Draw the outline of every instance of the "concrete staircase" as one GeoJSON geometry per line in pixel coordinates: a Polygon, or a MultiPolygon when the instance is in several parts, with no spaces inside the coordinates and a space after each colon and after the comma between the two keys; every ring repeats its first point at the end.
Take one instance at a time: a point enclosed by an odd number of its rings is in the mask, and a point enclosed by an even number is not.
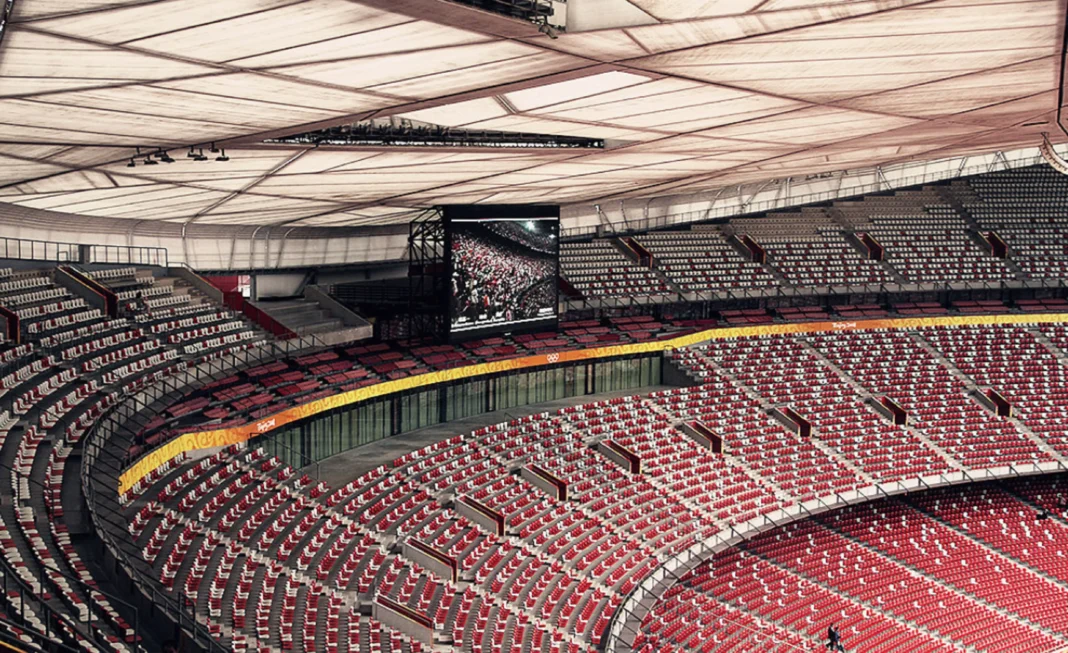
{"type": "Polygon", "coordinates": [[[334,316],[327,310],[320,306],[318,302],[303,297],[278,301],[263,301],[256,303],[257,307],[266,312],[279,322],[299,335],[308,335],[340,330],[344,328],[342,321],[334,316]]]}
{"type": "Polygon", "coordinates": [[[211,301],[185,280],[177,277],[167,276],[160,276],[155,279],[155,284],[159,286],[170,286],[172,295],[190,295],[190,304],[195,305],[201,305],[209,303],[211,301]]]}
{"type": "Polygon", "coordinates": [[[1026,330],[1033,335],[1035,340],[1041,344],[1055,356],[1060,361],[1062,365],[1068,364],[1068,355],[1059,346],[1054,343],[1037,327],[1031,327],[1026,330]]]}
{"type": "MultiPolygon", "coordinates": [[[[869,210],[862,201],[839,201],[827,209],[827,213],[842,227],[847,241],[861,254],[867,256],[867,248],[860,240],[857,234],[868,232],[873,225],[868,214],[869,210]]],[[[909,281],[892,265],[888,261],[886,257],[887,253],[884,250],[884,258],[879,262],[879,266],[890,275],[895,282],[902,284],[909,281]]]]}

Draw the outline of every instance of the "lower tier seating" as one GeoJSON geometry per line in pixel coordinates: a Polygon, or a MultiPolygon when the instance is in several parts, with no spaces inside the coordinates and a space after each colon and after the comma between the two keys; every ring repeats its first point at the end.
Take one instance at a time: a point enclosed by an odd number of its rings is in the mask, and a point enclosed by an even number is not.
{"type": "MultiPolygon", "coordinates": [[[[1062,460],[1053,438],[1037,429],[1042,412],[999,418],[973,396],[996,370],[1005,393],[1027,373],[1039,383],[1058,383],[1062,334],[1052,327],[1020,325],[804,334],[721,340],[672,352],[672,363],[690,375],[697,385],[573,406],[478,429],[411,452],[338,488],[328,487],[254,448],[231,447],[206,458],[171,461],[121,498],[128,535],[141,553],[137,567],[175,599],[184,602],[223,644],[243,650],[353,651],[378,638],[398,650],[587,652],[605,644],[610,623],[628,596],[671,558],[733,529],[743,531],[782,509],[837,501],[849,492],[924,478],[929,485],[959,472],[1062,460]],[[908,414],[907,424],[895,424],[873,406],[887,395],[908,414]],[[424,625],[416,632],[402,632],[386,606],[400,606],[424,625]],[[722,453],[695,435],[695,423],[722,439],[722,453]],[[810,435],[783,417],[788,409],[812,426],[810,435]]],[[[1058,646],[1067,623],[1043,606],[1061,601],[1068,582],[1056,567],[1062,534],[1049,528],[971,526],[971,512],[949,512],[941,505],[888,503],[854,506],[747,542],[701,566],[646,617],[637,648],[650,653],[767,645],[770,650],[814,649],[832,623],[861,651],[1010,650],[1016,640],[1058,646]],[[1034,588],[1042,602],[1013,598],[999,589],[1005,585],[1034,588]],[[904,528],[905,537],[882,534],[880,527],[904,528]]],[[[282,362],[257,371],[252,377],[278,378],[277,386],[299,383],[282,362]]],[[[220,401],[252,399],[254,387],[222,386],[220,401]]],[[[974,509],[1029,510],[992,499],[974,509]]]]}
{"type": "Polygon", "coordinates": [[[1048,504],[1066,500],[1064,475],[1054,477],[935,490],[904,499],[885,500],[849,508],[768,531],[705,562],[665,593],[645,618],[633,649],[643,653],[734,650],[822,651],[828,627],[835,625],[849,651],[1056,651],[1066,646],[1064,612],[1053,607],[1064,601],[1068,523],[1062,518],[1042,519],[1048,504]]]}
{"type": "MultiPolygon", "coordinates": [[[[258,450],[229,449],[198,461],[178,461],[123,497],[130,536],[144,553],[141,563],[163,589],[188,603],[226,646],[303,651],[346,651],[367,632],[413,652],[429,647],[492,651],[591,651],[604,642],[611,619],[628,594],[665,561],[716,534],[801,502],[822,500],[879,482],[938,477],[961,469],[1053,460],[1045,441],[969,399],[966,373],[936,353],[942,332],[927,330],[728,340],[675,352],[675,361],[700,380],[702,385],[571,407],[491,426],[415,451],[336,489],[317,482],[258,450]],[[893,383],[926,395],[893,394],[916,419],[894,426],[868,405],[898,374],[922,375],[893,383]],[[401,634],[388,623],[359,617],[384,601],[405,606],[427,621],[425,635],[401,634]],[[812,421],[813,436],[799,436],[769,414],[786,406],[812,421]],[[694,419],[724,439],[725,453],[713,453],[688,431],[694,419]],[[503,533],[463,508],[468,500],[502,519],[503,533]],[[412,550],[429,550],[452,566],[431,565],[412,550]],[[623,466],[614,451],[636,456],[641,472],[623,466]],[[894,347],[902,362],[879,355],[880,347],[894,347]]],[[[1061,601],[1063,579],[1042,590],[1044,577],[1061,578],[1056,550],[1068,531],[1044,532],[1041,557],[1019,541],[1035,539],[1036,529],[970,527],[971,513],[947,512],[937,503],[867,504],[760,537],[705,564],[645,619],[640,650],[702,650],[706,641],[743,648],[759,641],[811,649],[833,622],[860,651],[1008,650],[1021,638],[1055,646],[1066,625],[1041,605],[1061,601]],[[1003,593],[1001,577],[1011,587],[1034,587],[1043,601],[1030,603],[1003,593]],[[907,538],[887,537],[879,525],[906,529],[907,538]],[[850,571],[879,570],[878,578],[850,571]]],[[[1011,330],[1035,346],[1044,346],[1027,327],[978,327],[994,339],[1011,330]]],[[[1036,357],[1039,365],[1058,366],[1055,356],[1036,357]]]]}

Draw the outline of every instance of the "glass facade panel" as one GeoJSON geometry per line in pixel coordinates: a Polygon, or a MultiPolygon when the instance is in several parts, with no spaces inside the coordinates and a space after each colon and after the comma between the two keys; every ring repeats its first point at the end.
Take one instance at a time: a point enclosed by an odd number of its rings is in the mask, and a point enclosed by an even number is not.
{"type": "Polygon", "coordinates": [[[613,392],[657,385],[661,382],[661,358],[657,355],[558,366],[440,385],[423,390],[389,396],[317,416],[267,435],[252,442],[295,467],[302,467],[325,459],[344,451],[388,437],[440,423],[482,414],[491,411],[597,393],[613,392]]]}

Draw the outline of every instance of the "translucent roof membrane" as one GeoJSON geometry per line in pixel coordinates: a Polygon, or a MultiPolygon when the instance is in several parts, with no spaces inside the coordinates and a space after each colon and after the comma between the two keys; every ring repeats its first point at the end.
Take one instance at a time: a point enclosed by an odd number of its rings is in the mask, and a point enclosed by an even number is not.
{"type": "MultiPolygon", "coordinates": [[[[89,216],[218,224],[347,226],[404,222],[420,208],[442,202],[553,202],[585,204],[723,188],[767,180],[1036,146],[1045,131],[1058,143],[1068,141],[1055,124],[1066,5],[1058,0],[633,0],[628,5],[643,17],[622,27],[548,34],[528,23],[451,4],[412,0],[397,10],[378,0],[18,0],[0,46],[0,202],[89,216]],[[337,146],[285,138],[373,120],[409,121],[452,129],[604,140],[604,149],[540,149],[524,142],[505,150],[444,145],[439,147],[337,146]],[[209,149],[212,143],[225,148],[230,161],[195,161],[184,156],[190,146],[209,149]],[[144,157],[166,149],[176,162],[144,165],[144,157]]],[[[570,0],[568,12],[586,1],[570,0]]]]}

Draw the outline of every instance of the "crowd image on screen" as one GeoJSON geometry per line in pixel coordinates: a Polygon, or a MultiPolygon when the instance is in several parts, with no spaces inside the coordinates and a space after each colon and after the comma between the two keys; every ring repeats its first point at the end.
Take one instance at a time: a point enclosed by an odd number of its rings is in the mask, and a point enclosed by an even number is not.
{"type": "Polygon", "coordinates": [[[454,327],[499,324],[541,317],[551,317],[555,312],[557,267],[555,221],[488,221],[477,223],[461,223],[454,228],[451,242],[452,254],[452,311],[454,327]]]}
{"type": "Polygon", "coordinates": [[[515,241],[529,249],[546,254],[555,255],[557,248],[555,234],[545,226],[533,221],[493,221],[485,223],[486,228],[505,239],[515,241]]]}

